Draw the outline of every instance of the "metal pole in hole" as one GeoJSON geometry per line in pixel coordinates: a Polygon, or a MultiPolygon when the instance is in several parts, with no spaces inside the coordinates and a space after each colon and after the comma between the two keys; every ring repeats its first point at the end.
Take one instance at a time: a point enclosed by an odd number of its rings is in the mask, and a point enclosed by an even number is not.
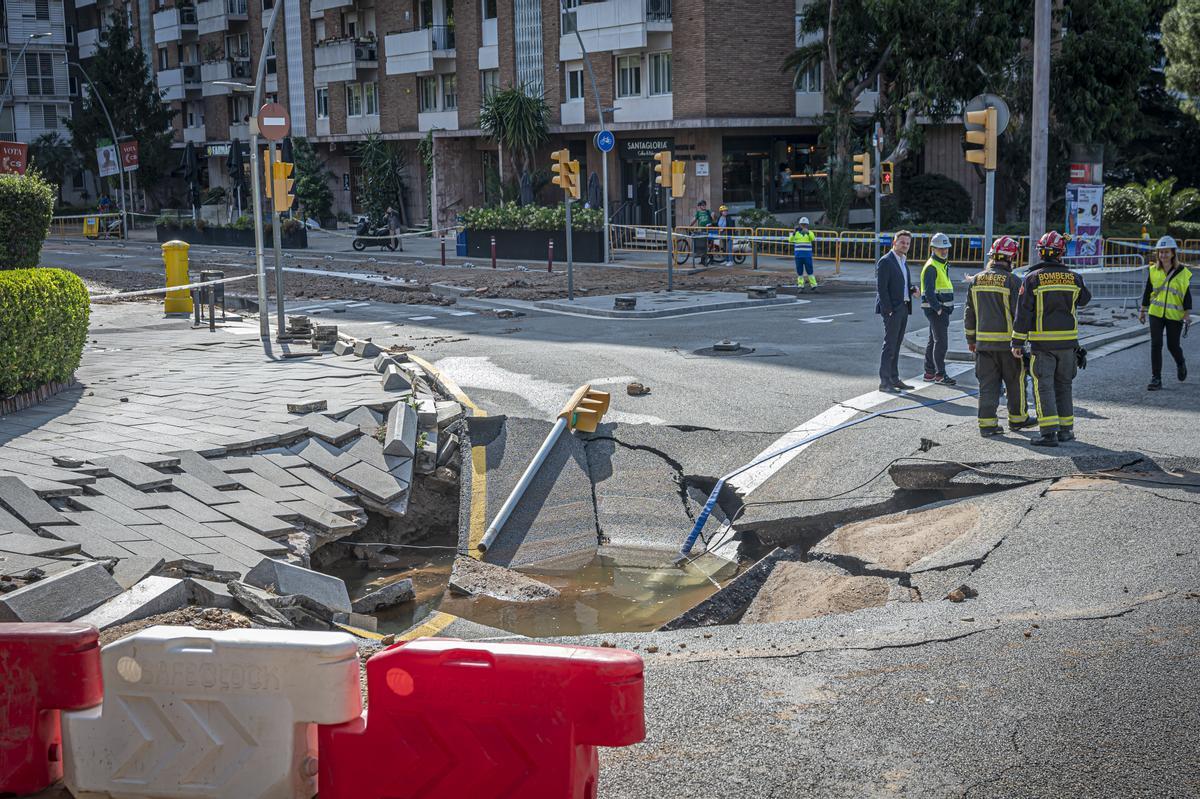
{"type": "Polygon", "coordinates": [[[490,239],[491,251],[491,265],[494,270],[497,266],[496,259],[496,239],[494,235],[490,239]]]}
{"type": "Polygon", "coordinates": [[[193,303],[194,315],[194,327],[199,327],[201,323],[201,317],[202,299],[201,290],[197,288],[193,288],[191,291],[193,303]]]}
{"type": "Polygon", "coordinates": [[[572,302],[574,298],[573,279],[573,237],[571,207],[571,199],[569,193],[564,200],[566,204],[566,242],[568,273],[568,300],[572,302]]]}
{"type": "Polygon", "coordinates": [[[496,538],[542,465],[567,424],[567,417],[560,416],[529,465],[476,546],[479,551],[486,552],[496,538]]]}

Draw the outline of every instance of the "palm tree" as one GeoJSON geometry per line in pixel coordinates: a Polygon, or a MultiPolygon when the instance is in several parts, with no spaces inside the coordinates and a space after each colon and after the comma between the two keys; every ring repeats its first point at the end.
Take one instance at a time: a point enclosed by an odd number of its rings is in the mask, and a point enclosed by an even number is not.
{"type": "Polygon", "coordinates": [[[530,163],[538,147],[548,140],[549,109],[543,97],[531,97],[522,86],[498,91],[485,98],[480,110],[479,123],[481,130],[498,145],[501,152],[499,163],[503,163],[504,150],[508,151],[514,173],[518,175],[529,171],[530,163]]]}
{"type": "Polygon", "coordinates": [[[67,176],[79,168],[80,164],[78,156],[70,144],[55,131],[41,135],[30,144],[30,164],[36,167],[46,179],[57,186],[57,203],[62,204],[62,185],[67,176]]]}
{"type": "Polygon", "coordinates": [[[1200,205],[1200,191],[1189,187],[1175,192],[1176,177],[1171,177],[1161,181],[1152,179],[1136,189],[1140,194],[1140,209],[1143,222],[1153,227],[1164,228],[1171,223],[1185,217],[1200,205]]]}

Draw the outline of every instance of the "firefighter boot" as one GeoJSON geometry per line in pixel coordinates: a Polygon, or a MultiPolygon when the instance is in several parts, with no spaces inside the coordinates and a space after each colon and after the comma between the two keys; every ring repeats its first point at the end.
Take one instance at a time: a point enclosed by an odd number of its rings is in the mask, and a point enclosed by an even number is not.
{"type": "Polygon", "coordinates": [[[1040,438],[1034,439],[1030,442],[1033,446],[1046,447],[1057,447],[1059,439],[1056,431],[1044,431],[1040,438]]]}

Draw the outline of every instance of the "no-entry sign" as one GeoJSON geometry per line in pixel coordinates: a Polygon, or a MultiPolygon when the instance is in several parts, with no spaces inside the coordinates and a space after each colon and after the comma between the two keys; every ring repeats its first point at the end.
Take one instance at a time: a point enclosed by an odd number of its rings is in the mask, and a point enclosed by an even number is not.
{"type": "Polygon", "coordinates": [[[275,103],[267,103],[262,106],[258,112],[257,121],[260,134],[269,141],[280,141],[286,137],[290,130],[290,119],[287,112],[282,105],[275,103]]]}

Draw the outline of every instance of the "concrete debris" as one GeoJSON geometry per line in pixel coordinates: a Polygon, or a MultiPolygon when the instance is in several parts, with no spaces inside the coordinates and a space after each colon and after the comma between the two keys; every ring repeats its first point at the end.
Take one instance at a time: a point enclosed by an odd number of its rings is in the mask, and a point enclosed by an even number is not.
{"type": "Polygon", "coordinates": [[[287,411],[292,414],[306,414],[323,411],[327,410],[328,406],[327,400],[316,400],[316,401],[293,403],[287,403],[287,411]]]}
{"type": "Polygon", "coordinates": [[[369,632],[376,632],[378,628],[378,620],[374,616],[356,613],[350,613],[348,614],[340,613],[334,615],[333,623],[337,625],[342,625],[359,630],[363,630],[369,632]]]}
{"type": "Polygon", "coordinates": [[[381,383],[383,390],[390,391],[407,391],[412,389],[412,383],[408,376],[400,367],[393,363],[388,365],[382,375],[381,383]]]}
{"type": "Polygon", "coordinates": [[[350,612],[352,608],[348,592],[342,580],[301,567],[270,558],[265,558],[247,573],[244,580],[247,584],[272,591],[280,595],[301,595],[306,596],[335,611],[350,612]]]}
{"type": "Polygon", "coordinates": [[[663,631],[720,625],[734,622],[739,618],[754,599],[775,568],[782,562],[800,561],[801,555],[793,550],[777,547],[721,589],[702,602],[658,628],[663,631]]]}
{"type": "Polygon", "coordinates": [[[333,353],[337,356],[344,356],[353,353],[354,347],[350,342],[343,340],[338,340],[333,345],[333,353]]]}
{"type": "Polygon", "coordinates": [[[463,414],[463,408],[458,402],[452,401],[436,401],[437,424],[439,431],[443,429],[452,423],[462,418],[463,414]]]}
{"type": "Polygon", "coordinates": [[[147,577],[153,574],[166,564],[162,557],[131,557],[118,560],[112,570],[112,576],[123,589],[128,590],[147,577]]]}
{"type": "Polygon", "coordinates": [[[420,474],[431,474],[438,466],[438,436],[436,430],[423,430],[418,437],[414,468],[420,474]]]}
{"type": "Polygon", "coordinates": [[[415,599],[415,590],[411,579],[403,578],[390,583],[379,589],[368,593],[353,602],[352,607],[354,612],[364,614],[376,613],[415,599]]]}
{"type": "Polygon", "coordinates": [[[381,353],[380,348],[375,344],[369,340],[358,340],[354,346],[354,351],[355,355],[361,358],[374,358],[381,353]]]}
{"type": "Polygon", "coordinates": [[[188,586],[184,580],[165,577],[150,576],[77,620],[81,623],[90,624],[101,630],[114,626],[177,610],[187,605],[189,598],[188,586]]]}
{"type": "Polygon", "coordinates": [[[232,581],[226,585],[228,592],[255,622],[268,627],[283,628],[293,628],[294,624],[289,618],[269,604],[266,598],[250,591],[248,586],[236,581],[232,581]]]}
{"type": "Polygon", "coordinates": [[[93,610],[121,593],[121,587],[100,563],[91,562],[43,579],[12,592],[0,596],[0,622],[59,622],[73,620],[93,610]]]}
{"type": "Polygon", "coordinates": [[[627,394],[631,396],[642,396],[650,394],[651,392],[650,388],[639,382],[635,382],[627,384],[627,394]]]}
{"type": "MultiPolygon", "coordinates": [[[[388,415],[384,441],[384,454],[413,458],[416,454],[416,448],[418,420],[415,409],[403,402],[398,402],[390,410],[388,415]]],[[[394,367],[389,367],[389,373],[394,367]]]]}
{"type": "MultiPolygon", "coordinates": [[[[231,593],[228,582],[217,581],[197,578],[188,578],[185,582],[188,588],[188,599],[190,604],[206,607],[230,610],[239,610],[243,607],[231,593]]],[[[243,583],[239,583],[243,591],[260,599],[265,600],[271,597],[269,593],[243,583]]]]}
{"type": "Polygon", "coordinates": [[[951,602],[958,603],[974,598],[978,596],[978,592],[967,584],[962,584],[957,588],[948,593],[945,598],[951,602]]]}
{"type": "Polygon", "coordinates": [[[460,555],[454,562],[448,586],[451,593],[462,596],[486,596],[509,602],[535,602],[557,597],[561,592],[554,587],[510,569],[460,555]]]}

